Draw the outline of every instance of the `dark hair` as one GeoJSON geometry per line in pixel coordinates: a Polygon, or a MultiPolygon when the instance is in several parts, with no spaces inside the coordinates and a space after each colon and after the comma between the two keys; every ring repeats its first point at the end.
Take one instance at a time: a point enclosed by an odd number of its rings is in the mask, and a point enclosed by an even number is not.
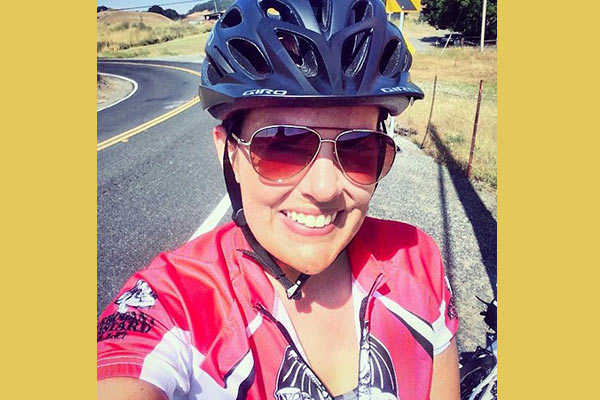
{"type": "Polygon", "coordinates": [[[245,117],[245,112],[241,111],[233,114],[224,120],[223,120],[221,125],[224,127],[228,137],[233,132],[234,132],[239,134],[243,125],[245,117]]]}

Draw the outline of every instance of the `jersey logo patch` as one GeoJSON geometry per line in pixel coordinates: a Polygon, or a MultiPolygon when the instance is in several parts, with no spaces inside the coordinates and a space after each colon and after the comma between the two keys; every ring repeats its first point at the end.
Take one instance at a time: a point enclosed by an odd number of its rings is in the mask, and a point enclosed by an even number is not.
{"type": "Polygon", "coordinates": [[[129,306],[137,308],[148,308],[154,306],[157,296],[156,294],[145,281],[140,279],[136,283],[135,287],[124,293],[114,302],[119,306],[117,312],[122,313],[127,312],[127,307],[129,306]]]}

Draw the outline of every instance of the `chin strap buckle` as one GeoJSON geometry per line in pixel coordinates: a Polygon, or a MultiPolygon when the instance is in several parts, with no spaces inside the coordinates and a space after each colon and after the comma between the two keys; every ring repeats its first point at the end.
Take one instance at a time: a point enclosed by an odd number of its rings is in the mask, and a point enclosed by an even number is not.
{"type": "Polygon", "coordinates": [[[232,219],[238,227],[246,226],[247,224],[243,210],[243,208],[241,208],[237,210],[232,214],[232,219]]]}
{"type": "Polygon", "coordinates": [[[298,277],[293,285],[287,288],[286,289],[286,294],[288,299],[292,300],[297,300],[301,298],[301,293],[302,295],[301,289],[305,283],[309,276],[309,275],[303,273],[298,276],[298,277]]]}

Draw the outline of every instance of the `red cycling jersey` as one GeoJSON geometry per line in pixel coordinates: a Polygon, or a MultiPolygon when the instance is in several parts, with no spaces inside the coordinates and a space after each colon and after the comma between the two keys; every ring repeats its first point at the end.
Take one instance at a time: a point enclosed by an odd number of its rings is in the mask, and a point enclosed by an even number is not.
{"type": "MultiPolygon", "coordinates": [[[[209,399],[332,399],[331,395],[312,370],[287,313],[261,266],[239,250],[250,250],[240,229],[231,222],[193,240],[175,251],[163,253],[146,268],[133,275],[116,298],[101,315],[98,324],[98,379],[127,376],[138,378],[158,386],[171,398],[209,399]]],[[[352,293],[356,319],[355,328],[359,343],[358,399],[428,399],[431,385],[433,358],[448,346],[458,327],[458,321],[438,248],[431,238],[416,228],[403,223],[366,218],[360,230],[347,248],[352,270],[352,293]]]]}

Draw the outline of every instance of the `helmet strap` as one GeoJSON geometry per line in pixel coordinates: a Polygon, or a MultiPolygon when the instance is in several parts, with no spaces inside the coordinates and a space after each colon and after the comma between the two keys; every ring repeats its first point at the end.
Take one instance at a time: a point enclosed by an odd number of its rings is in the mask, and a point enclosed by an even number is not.
{"type": "Polygon", "coordinates": [[[243,250],[239,250],[260,265],[283,285],[288,299],[292,299],[297,300],[301,298],[301,289],[310,275],[301,273],[293,284],[275,261],[271,255],[255,238],[248,225],[244,215],[242,203],[241,189],[235,177],[229,157],[228,147],[230,139],[230,134],[228,132],[223,155],[223,171],[226,185],[233,211],[232,218],[238,227],[240,227],[248,243],[253,251],[243,250]]]}

